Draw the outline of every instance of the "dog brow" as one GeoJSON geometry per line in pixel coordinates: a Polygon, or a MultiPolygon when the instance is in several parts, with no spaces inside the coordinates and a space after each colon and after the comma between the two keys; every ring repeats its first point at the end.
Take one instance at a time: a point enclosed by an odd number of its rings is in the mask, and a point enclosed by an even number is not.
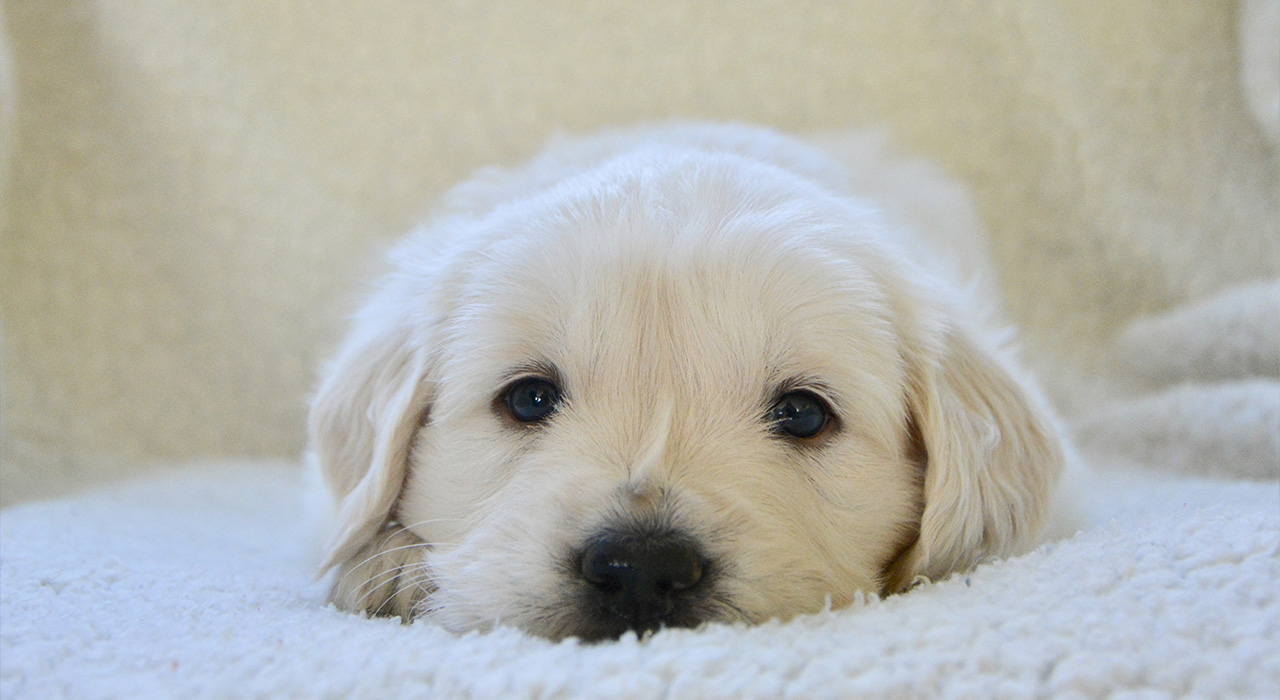
{"type": "Polygon", "coordinates": [[[544,359],[539,358],[524,361],[513,366],[506,371],[501,378],[502,383],[509,382],[518,378],[534,376],[550,380],[564,392],[564,387],[560,373],[555,364],[544,359]]]}
{"type": "Polygon", "coordinates": [[[770,398],[776,400],[789,392],[799,390],[806,390],[812,392],[828,402],[834,407],[842,407],[842,402],[838,393],[834,391],[829,384],[815,377],[807,375],[799,375],[787,379],[777,384],[770,398]]]}

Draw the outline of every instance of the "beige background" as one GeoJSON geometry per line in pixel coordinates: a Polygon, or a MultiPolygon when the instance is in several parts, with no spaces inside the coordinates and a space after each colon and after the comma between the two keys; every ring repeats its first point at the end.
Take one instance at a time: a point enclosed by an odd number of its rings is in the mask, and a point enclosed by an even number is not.
{"type": "Polygon", "coordinates": [[[1280,271],[1279,185],[1275,138],[1250,113],[1240,87],[1236,2],[1108,2],[676,2],[563,3],[521,0],[478,3],[213,0],[8,0],[0,38],[0,165],[7,162],[0,248],[0,323],[3,352],[0,493],[4,503],[58,493],[170,460],[228,455],[297,455],[313,369],[341,332],[341,318],[381,249],[427,211],[433,197],[477,167],[526,157],[551,133],[673,117],[744,120],[800,131],[869,126],[886,128],[904,152],[931,157],[973,188],[1012,310],[1041,366],[1095,364],[1108,336],[1126,320],[1280,271]]]}

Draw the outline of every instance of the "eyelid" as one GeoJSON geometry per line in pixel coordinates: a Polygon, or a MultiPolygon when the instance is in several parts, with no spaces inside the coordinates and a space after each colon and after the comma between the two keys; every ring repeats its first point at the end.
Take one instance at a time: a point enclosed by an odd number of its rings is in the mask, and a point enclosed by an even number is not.
{"type": "Polygon", "coordinates": [[[838,404],[835,399],[835,394],[826,383],[807,377],[796,377],[781,383],[771,401],[770,407],[774,406],[786,395],[795,392],[804,392],[812,395],[822,404],[826,417],[823,427],[816,435],[806,438],[793,438],[795,444],[807,447],[824,444],[831,434],[842,430],[845,424],[838,404]]]}
{"type": "Polygon", "coordinates": [[[566,394],[565,387],[558,369],[554,364],[540,359],[535,359],[515,365],[504,374],[499,382],[504,392],[516,382],[532,378],[543,379],[555,385],[562,395],[566,394]]]}
{"type": "Polygon", "coordinates": [[[798,391],[804,391],[812,394],[822,401],[833,415],[837,413],[837,407],[841,405],[834,397],[834,393],[826,383],[807,377],[798,377],[787,380],[779,386],[772,399],[775,403],[787,394],[798,391]]]}
{"type": "Polygon", "coordinates": [[[567,403],[570,397],[561,378],[558,368],[550,362],[540,359],[533,359],[512,366],[499,378],[497,390],[491,402],[491,410],[523,428],[537,427],[539,423],[525,423],[517,421],[510,415],[506,405],[507,397],[518,383],[531,379],[539,379],[551,383],[557,391],[560,405],[567,403]]]}
{"type": "Polygon", "coordinates": [[[505,374],[499,389],[492,399],[490,406],[494,413],[507,421],[509,425],[525,430],[532,430],[540,428],[546,420],[524,421],[514,416],[508,403],[512,391],[520,384],[529,380],[538,380],[550,384],[557,397],[552,412],[558,411],[568,398],[558,380],[553,366],[533,368],[529,364],[513,368],[505,374]]]}

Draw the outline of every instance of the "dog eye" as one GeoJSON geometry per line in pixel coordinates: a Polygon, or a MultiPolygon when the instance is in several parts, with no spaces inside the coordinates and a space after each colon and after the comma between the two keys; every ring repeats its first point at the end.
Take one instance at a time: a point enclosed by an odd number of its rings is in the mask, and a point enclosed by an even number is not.
{"type": "Polygon", "coordinates": [[[547,419],[555,410],[561,399],[559,389],[551,382],[540,378],[531,377],[517,381],[506,391],[505,404],[511,417],[522,423],[534,423],[547,419]]]}
{"type": "Polygon", "coordinates": [[[798,438],[811,438],[820,433],[827,424],[830,417],[825,404],[819,397],[808,391],[798,390],[785,393],[769,410],[767,417],[774,431],[798,438]]]}

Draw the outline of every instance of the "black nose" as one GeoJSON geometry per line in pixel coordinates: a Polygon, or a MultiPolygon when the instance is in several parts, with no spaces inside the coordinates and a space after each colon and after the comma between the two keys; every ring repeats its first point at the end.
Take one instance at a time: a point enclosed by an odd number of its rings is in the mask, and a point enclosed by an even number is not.
{"type": "Polygon", "coordinates": [[[688,597],[704,577],[706,562],[691,542],[681,537],[661,535],[649,536],[608,535],[597,539],[584,550],[581,561],[581,575],[596,589],[602,610],[635,631],[651,631],[663,626],[685,626],[680,609],[683,599],[688,597]]]}

